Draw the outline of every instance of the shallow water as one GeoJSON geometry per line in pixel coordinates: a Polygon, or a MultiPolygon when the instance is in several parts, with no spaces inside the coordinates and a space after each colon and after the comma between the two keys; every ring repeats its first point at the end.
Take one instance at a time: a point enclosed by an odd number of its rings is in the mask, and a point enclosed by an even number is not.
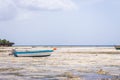
{"type": "Polygon", "coordinates": [[[5,57],[0,57],[0,80],[120,80],[120,54],[88,54],[70,53],[55,53],[48,57],[15,57],[11,56],[5,57]],[[99,71],[102,70],[101,72],[99,71]]]}

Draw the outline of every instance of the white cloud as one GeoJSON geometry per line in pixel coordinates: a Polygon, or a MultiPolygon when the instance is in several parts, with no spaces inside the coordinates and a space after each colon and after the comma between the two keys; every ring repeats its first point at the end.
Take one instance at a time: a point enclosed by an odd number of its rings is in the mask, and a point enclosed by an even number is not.
{"type": "Polygon", "coordinates": [[[27,10],[28,12],[32,11],[36,11],[47,10],[73,10],[77,8],[75,3],[73,1],[69,0],[0,0],[0,20],[6,20],[11,19],[15,17],[16,17],[17,14],[19,14],[18,16],[22,15],[21,14],[25,16],[23,17],[25,17],[27,10]]]}
{"type": "Polygon", "coordinates": [[[105,0],[81,0],[81,5],[93,5],[94,4],[103,2],[105,0]]]}
{"type": "Polygon", "coordinates": [[[7,20],[12,18],[15,17],[17,10],[16,12],[16,8],[15,5],[10,1],[12,0],[0,0],[0,20],[7,20]]]}
{"type": "Polygon", "coordinates": [[[65,10],[69,10],[77,8],[76,7],[76,5],[70,0],[14,0],[16,3],[18,7],[25,8],[31,10],[60,10],[58,9],[65,10]]]}

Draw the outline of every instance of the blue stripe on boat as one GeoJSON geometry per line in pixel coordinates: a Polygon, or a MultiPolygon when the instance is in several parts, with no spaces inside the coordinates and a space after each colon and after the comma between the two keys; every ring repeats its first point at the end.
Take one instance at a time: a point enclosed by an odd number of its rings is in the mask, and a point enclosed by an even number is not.
{"type": "Polygon", "coordinates": [[[18,51],[15,51],[15,54],[30,54],[39,53],[52,52],[55,50],[41,50],[39,51],[20,51],[22,52],[18,51]]]}

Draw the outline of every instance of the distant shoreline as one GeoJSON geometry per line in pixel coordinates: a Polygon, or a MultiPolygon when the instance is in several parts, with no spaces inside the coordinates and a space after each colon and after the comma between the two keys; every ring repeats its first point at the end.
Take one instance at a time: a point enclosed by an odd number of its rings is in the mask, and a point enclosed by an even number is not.
{"type": "Polygon", "coordinates": [[[114,47],[116,45],[15,45],[12,47],[29,47],[27,46],[36,47],[114,47]]]}

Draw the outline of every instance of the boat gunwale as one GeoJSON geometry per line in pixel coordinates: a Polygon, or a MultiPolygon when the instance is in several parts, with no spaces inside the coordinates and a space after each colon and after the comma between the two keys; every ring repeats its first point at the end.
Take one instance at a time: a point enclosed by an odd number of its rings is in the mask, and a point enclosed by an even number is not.
{"type": "Polygon", "coordinates": [[[45,52],[53,52],[53,50],[40,50],[34,51],[36,50],[32,51],[15,51],[16,54],[16,52],[19,53],[32,53],[45,52]]]}

